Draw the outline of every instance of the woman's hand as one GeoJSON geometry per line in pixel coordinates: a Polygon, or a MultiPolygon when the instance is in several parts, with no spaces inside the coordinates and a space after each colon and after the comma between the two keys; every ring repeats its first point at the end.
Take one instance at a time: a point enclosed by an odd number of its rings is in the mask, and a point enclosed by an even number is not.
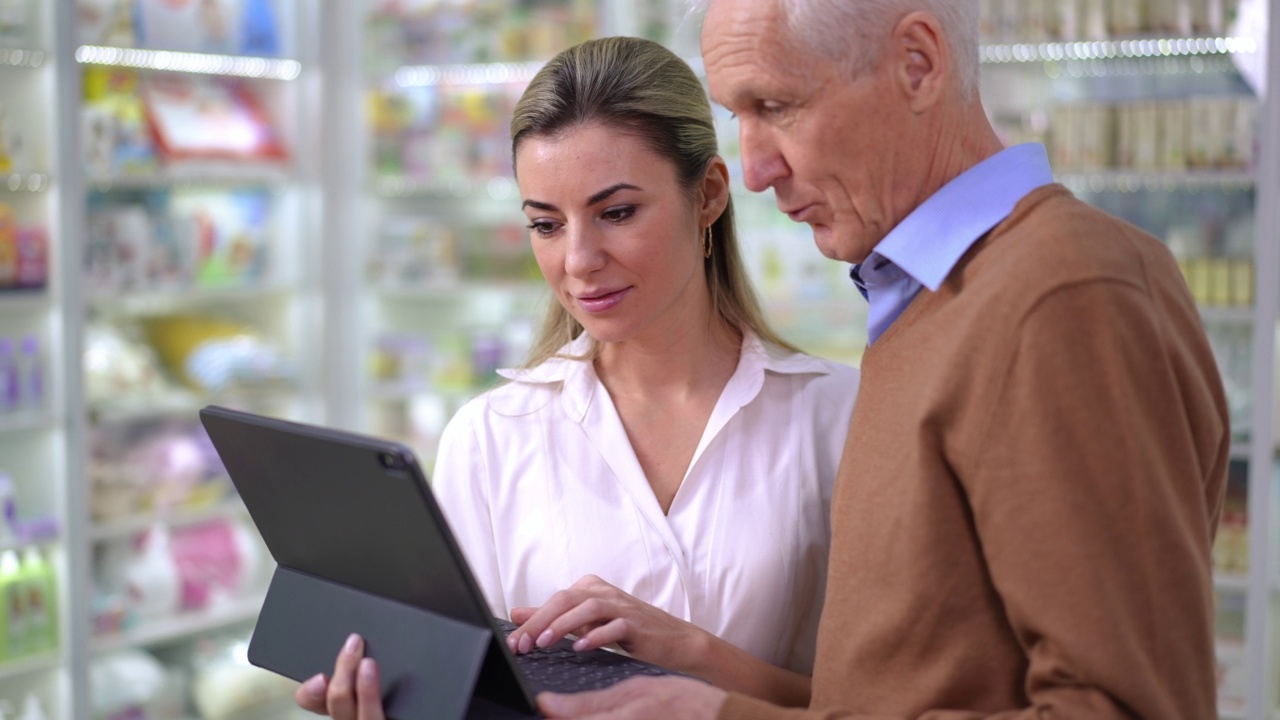
{"type": "Polygon", "coordinates": [[[721,688],[744,693],[789,707],[804,707],[809,703],[810,678],[772,665],[704,630],[641,601],[593,575],[586,575],[571,587],[553,594],[540,608],[511,608],[511,620],[520,626],[507,637],[508,647],[515,653],[528,653],[536,647],[547,647],[572,634],[578,636],[572,645],[579,653],[614,643],[636,658],[706,680],[721,688]]]}
{"type": "Polygon", "coordinates": [[[615,643],[626,652],[640,659],[693,674],[698,670],[696,659],[704,655],[698,648],[705,648],[714,638],[707,632],[637,599],[594,575],[586,575],[569,588],[553,595],[539,608],[512,608],[511,619],[520,626],[507,637],[507,644],[514,653],[528,653],[536,647],[549,647],[570,634],[578,636],[572,646],[579,652],[595,649],[615,643]]]}
{"type": "Polygon", "coordinates": [[[359,635],[351,634],[336,658],[332,679],[326,679],[323,674],[316,675],[300,685],[295,694],[295,701],[302,708],[317,714],[330,716],[336,720],[386,720],[382,705],[378,668],[374,660],[363,657],[364,643],[359,635]]]}

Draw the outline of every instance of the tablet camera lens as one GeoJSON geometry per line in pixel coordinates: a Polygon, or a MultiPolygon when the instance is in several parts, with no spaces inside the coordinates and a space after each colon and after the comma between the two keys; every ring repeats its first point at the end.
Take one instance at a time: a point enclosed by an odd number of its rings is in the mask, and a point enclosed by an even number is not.
{"type": "Polygon", "coordinates": [[[379,458],[381,465],[387,468],[395,468],[399,466],[399,462],[395,454],[388,452],[379,453],[379,458]]]}

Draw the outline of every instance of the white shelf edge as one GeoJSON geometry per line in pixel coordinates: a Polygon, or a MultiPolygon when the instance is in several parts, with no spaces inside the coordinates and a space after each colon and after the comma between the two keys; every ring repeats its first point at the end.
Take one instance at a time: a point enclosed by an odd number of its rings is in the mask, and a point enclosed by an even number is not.
{"type": "Polygon", "coordinates": [[[287,81],[295,80],[301,73],[301,63],[294,59],[227,55],[189,52],[89,45],[82,45],[76,49],[74,56],[77,63],[103,65],[151,70],[287,81]]]}
{"type": "Polygon", "coordinates": [[[47,430],[55,428],[58,424],[58,420],[52,411],[45,409],[40,410],[20,411],[0,414],[0,435],[12,433],[47,430]]]}
{"type": "Polygon", "coordinates": [[[401,66],[393,74],[394,82],[401,87],[423,87],[427,86],[527,84],[544,64],[540,61],[503,62],[460,64],[430,64],[401,66]]]}
{"type": "Polygon", "coordinates": [[[204,508],[188,510],[163,511],[130,516],[122,519],[99,522],[93,522],[89,534],[91,540],[96,543],[127,537],[144,531],[157,524],[173,527],[189,526],[220,519],[246,516],[247,512],[243,503],[237,496],[204,508]]]}
{"type": "Polygon", "coordinates": [[[0,191],[12,193],[42,193],[49,189],[52,181],[50,175],[46,173],[25,173],[12,172],[0,175],[0,191]]]}
{"type": "Polygon", "coordinates": [[[47,56],[47,52],[41,49],[11,47],[13,48],[0,48],[0,67],[33,68],[42,67],[47,56]]]}
{"type": "Polygon", "coordinates": [[[112,404],[99,402],[90,404],[88,409],[91,422],[95,424],[107,424],[156,419],[189,412],[194,417],[200,408],[207,404],[204,399],[193,393],[189,395],[168,395],[145,402],[120,403],[112,404]]]}
{"type": "Polygon", "coordinates": [[[1057,175],[1057,181],[1069,187],[1097,192],[1125,192],[1216,189],[1229,190],[1252,189],[1255,185],[1255,178],[1252,172],[1246,169],[1218,169],[1214,168],[1175,170],[1141,170],[1126,168],[1084,168],[1060,171],[1057,175]]]}
{"type": "Polygon", "coordinates": [[[256,594],[251,597],[201,611],[182,613],[167,618],[142,622],[138,626],[117,634],[95,636],[91,642],[91,652],[96,655],[122,649],[151,646],[175,642],[238,625],[254,621],[259,613],[265,596],[256,594]]]}
{"type": "Polygon", "coordinates": [[[1214,324],[1253,324],[1253,308],[1244,306],[1238,307],[1231,307],[1199,306],[1200,315],[1205,323],[1214,324]]]}
{"type": "Polygon", "coordinates": [[[1252,38],[1236,37],[1178,37],[1164,38],[1152,37],[1108,40],[982,43],[979,52],[980,62],[986,64],[1006,64],[1053,61],[1090,60],[1245,54],[1257,53],[1257,44],[1252,38]]]}
{"type": "Polygon", "coordinates": [[[166,189],[176,187],[243,185],[264,185],[277,186],[295,182],[292,172],[289,168],[270,165],[256,167],[252,164],[230,161],[157,168],[152,173],[103,176],[90,174],[85,180],[86,187],[93,191],[166,189]]]}
{"type": "Polygon", "coordinates": [[[61,653],[55,650],[13,660],[0,662],[0,682],[28,675],[57,669],[61,663],[61,653]]]}
{"type": "Polygon", "coordinates": [[[1247,575],[1235,573],[1224,573],[1214,570],[1213,579],[1214,588],[1217,590],[1235,593],[1242,593],[1247,592],[1249,585],[1247,575]]]}
{"type": "Polygon", "coordinates": [[[41,288],[19,289],[7,289],[0,292],[0,314],[16,312],[27,313],[47,310],[53,308],[53,302],[47,286],[41,288]]]}
{"type": "Polygon", "coordinates": [[[383,299],[400,300],[437,299],[443,296],[455,296],[461,293],[496,292],[534,294],[548,289],[544,281],[536,280],[497,280],[475,279],[458,279],[454,280],[434,282],[413,286],[371,284],[369,289],[374,295],[383,299]]]}
{"type": "Polygon", "coordinates": [[[446,179],[421,179],[405,175],[382,175],[371,180],[371,192],[384,199],[428,198],[493,202],[504,202],[517,199],[518,187],[514,179],[499,175],[474,181],[465,177],[457,177],[446,179]]]}
{"type": "Polygon", "coordinates": [[[214,301],[256,302],[271,297],[296,293],[298,288],[289,284],[251,284],[241,285],[181,287],[170,290],[128,290],[120,292],[112,292],[99,290],[86,293],[86,301],[89,305],[99,307],[117,307],[126,312],[146,312],[201,305],[214,301]]]}

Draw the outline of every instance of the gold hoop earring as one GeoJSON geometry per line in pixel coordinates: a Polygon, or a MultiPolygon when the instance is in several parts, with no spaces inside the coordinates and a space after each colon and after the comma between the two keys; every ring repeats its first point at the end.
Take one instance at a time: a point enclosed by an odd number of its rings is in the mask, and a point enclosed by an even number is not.
{"type": "Polygon", "coordinates": [[[704,244],[704,258],[710,258],[712,254],[713,237],[712,236],[712,226],[708,225],[706,228],[704,244]]]}

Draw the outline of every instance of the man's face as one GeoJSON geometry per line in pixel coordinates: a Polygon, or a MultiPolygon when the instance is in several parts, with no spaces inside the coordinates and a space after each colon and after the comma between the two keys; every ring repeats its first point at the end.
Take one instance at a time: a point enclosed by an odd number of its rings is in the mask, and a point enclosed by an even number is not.
{"type": "Polygon", "coordinates": [[[837,64],[786,44],[775,2],[756,0],[713,0],[703,24],[702,49],[711,97],[734,113],[739,123],[743,173],[748,189],[758,192],[773,187],[779,208],[794,220],[811,225],[817,246],[826,257],[860,263],[900,218],[894,217],[892,197],[912,182],[912,177],[896,178],[903,171],[897,157],[904,142],[902,103],[895,100],[888,63],[849,82],[842,78],[837,64]]]}

